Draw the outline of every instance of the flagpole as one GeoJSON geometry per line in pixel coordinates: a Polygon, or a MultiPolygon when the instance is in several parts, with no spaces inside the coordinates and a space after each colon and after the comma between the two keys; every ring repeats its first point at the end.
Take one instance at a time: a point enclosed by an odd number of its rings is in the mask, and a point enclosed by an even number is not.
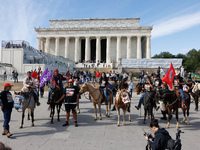
{"type": "Polygon", "coordinates": [[[40,86],[39,88],[40,83],[40,79],[41,67],[39,65],[38,70],[38,96],[40,92],[40,86]]]}

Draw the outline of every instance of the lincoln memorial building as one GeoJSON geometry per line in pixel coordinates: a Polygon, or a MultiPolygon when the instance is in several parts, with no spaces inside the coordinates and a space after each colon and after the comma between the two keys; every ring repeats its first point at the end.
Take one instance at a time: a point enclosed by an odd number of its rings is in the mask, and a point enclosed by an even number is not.
{"type": "Polygon", "coordinates": [[[38,47],[37,45],[38,50],[42,50],[43,52],[58,56],[62,56],[70,59],[74,61],[75,63],[79,62],[105,62],[107,65],[112,63],[116,65],[120,62],[121,59],[151,59],[151,30],[154,28],[151,26],[140,26],[139,22],[141,18],[92,18],[90,19],[72,19],[54,20],[50,20],[50,24],[49,28],[35,28],[36,33],[37,31],[38,47]]]}

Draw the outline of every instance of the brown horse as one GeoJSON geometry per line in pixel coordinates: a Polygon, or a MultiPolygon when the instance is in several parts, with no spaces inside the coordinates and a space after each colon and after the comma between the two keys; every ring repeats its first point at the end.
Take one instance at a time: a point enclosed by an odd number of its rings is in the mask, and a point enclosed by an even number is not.
{"type": "MultiPolygon", "coordinates": [[[[105,102],[103,93],[99,90],[101,89],[98,89],[89,84],[90,83],[85,82],[81,88],[79,92],[81,93],[79,94],[82,94],[88,91],[91,96],[91,100],[92,100],[95,111],[95,120],[94,118],[95,122],[97,119],[97,115],[96,104],[98,105],[100,117],[99,116],[99,120],[102,120],[101,111],[101,104],[103,100],[105,102]]],[[[106,105],[106,116],[108,117],[110,116],[111,104],[113,96],[112,91],[109,89],[108,89],[110,93],[108,96],[109,112],[108,109],[108,105],[106,105]]]]}
{"type": "Polygon", "coordinates": [[[140,93],[140,92],[144,92],[142,89],[143,83],[138,83],[136,86],[136,92],[138,96],[140,93]]]}
{"type": "MultiPolygon", "coordinates": [[[[128,107],[130,107],[130,104],[125,104],[122,100],[123,98],[128,96],[128,94],[124,89],[118,93],[114,100],[115,101],[115,105],[118,112],[118,122],[117,126],[120,126],[120,107],[123,111],[123,123],[125,127],[126,125],[125,120],[125,116],[127,108],[128,107]]],[[[130,115],[130,111],[129,114],[129,120],[131,123],[130,115]]]]}
{"type": "Polygon", "coordinates": [[[172,117],[172,110],[175,110],[176,114],[176,122],[177,120],[176,128],[179,128],[178,115],[178,108],[182,108],[183,113],[184,115],[183,121],[181,122],[185,123],[185,113],[187,109],[187,125],[189,125],[189,115],[190,101],[190,97],[185,93],[184,93],[186,101],[186,108],[183,108],[181,107],[183,102],[183,101],[180,95],[179,91],[175,90],[177,91],[168,91],[163,94],[160,98],[163,99],[164,102],[168,111],[168,122],[166,128],[169,128],[170,124],[170,121],[172,117]]]}
{"type": "Polygon", "coordinates": [[[165,105],[168,112],[168,122],[166,128],[169,128],[170,124],[170,121],[172,117],[172,110],[175,110],[176,114],[176,122],[177,120],[176,128],[179,128],[178,115],[179,101],[180,97],[179,99],[175,91],[168,91],[166,92],[161,96],[160,97],[163,101],[165,105]]]}

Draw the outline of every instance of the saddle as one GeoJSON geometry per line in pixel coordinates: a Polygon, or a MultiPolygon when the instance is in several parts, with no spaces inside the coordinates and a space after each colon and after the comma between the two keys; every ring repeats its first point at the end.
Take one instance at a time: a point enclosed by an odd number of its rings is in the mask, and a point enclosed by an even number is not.
{"type": "Polygon", "coordinates": [[[106,92],[107,90],[107,95],[111,95],[112,94],[112,90],[108,88],[107,88],[106,92]]]}
{"type": "Polygon", "coordinates": [[[185,99],[188,99],[190,96],[188,92],[184,91],[184,95],[185,99]]]}

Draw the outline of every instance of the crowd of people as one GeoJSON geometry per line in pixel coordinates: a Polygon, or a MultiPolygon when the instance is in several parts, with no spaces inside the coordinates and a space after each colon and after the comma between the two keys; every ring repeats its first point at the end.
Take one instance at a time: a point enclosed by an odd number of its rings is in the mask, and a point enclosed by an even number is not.
{"type": "MultiPolygon", "coordinates": [[[[80,70],[75,71],[70,73],[69,71],[60,74],[58,69],[55,69],[51,81],[48,86],[51,82],[49,94],[53,88],[59,88],[63,95],[55,102],[58,103],[64,99],[65,108],[66,112],[66,118],[65,122],[62,126],[68,126],[69,124],[70,110],[73,114],[74,122],[75,127],[78,127],[77,116],[76,111],[76,107],[79,106],[79,102],[80,94],[79,96],[80,85],[86,82],[90,82],[94,86],[98,86],[103,92],[105,104],[108,104],[108,100],[107,89],[111,89],[113,93],[113,98],[116,97],[117,92],[124,90],[128,92],[131,100],[132,96],[132,92],[135,86],[133,80],[134,75],[131,71],[127,74],[126,72],[119,73],[114,71],[108,72],[104,72],[100,73],[97,71],[92,72],[80,70]],[[63,85],[63,81],[67,81],[68,84],[65,88],[63,85]]],[[[142,89],[144,92],[141,97],[138,104],[135,108],[139,110],[143,101],[144,96],[149,92],[153,90],[162,90],[161,95],[170,89],[169,88],[166,83],[162,82],[161,78],[164,77],[165,74],[161,67],[159,67],[157,73],[152,76],[148,76],[148,72],[141,71],[138,75],[139,81],[142,85],[142,89]]],[[[10,90],[13,85],[7,83],[4,85],[4,89],[1,93],[1,108],[4,114],[4,122],[3,127],[4,127],[2,135],[12,136],[10,132],[10,128],[9,124],[14,103],[10,90]]],[[[179,73],[175,75],[173,83],[174,85],[174,90],[179,90],[183,103],[182,107],[186,107],[185,102],[183,91],[188,90],[183,88],[186,86],[190,89],[194,87],[194,82],[189,78],[187,80],[184,80],[183,72],[185,71],[181,68],[179,73]]],[[[164,143],[164,139],[159,133],[165,133],[169,139],[171,138],[166,130],[159,128],[158,122],[159,121],[155,120],[150,124],[150,128],[155,132],[155,138],[154,142],[149,141],[149,137],[145,137],[148,141],[150,146],[155,149],[159,149],[162,147],[166,147],[166,143],[164,143]],[[161,138],[161,141],[155,139],[157,138],[161,138]]],[[[24,78],[22,91],[26,91],[30,84],[32,85],[32,92],[34,96],[35,103],[39,106],[40,105],[38,92],[37,91],[38,81],[31,76],[33,72],[29,71],[25,80],[24,78]]],[[[15,81],[18,82],[16,78],[18,75],[17,71],[13,71],[13,75],[15,81]]],[[[163,115],[162,119],[166,120],[166,111],[161,110],[163,115]]],[[[156,111],[160,108],[154,101],[154,107],[156,111]]],[[[49,99],[51,98],[48,96],[47,104],[50,104],[49,99]]],[[[130,109],[130,105],[128,105],[127,110],[129,113],[130,109]]],[[[114,105],[112,111],[116,110],[114,102],[114,105]]]]}

